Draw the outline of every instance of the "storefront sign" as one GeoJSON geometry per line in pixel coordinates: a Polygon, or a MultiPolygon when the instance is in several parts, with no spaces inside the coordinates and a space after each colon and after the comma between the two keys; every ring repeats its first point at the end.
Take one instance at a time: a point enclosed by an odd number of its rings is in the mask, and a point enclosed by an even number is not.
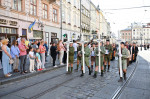
{"type": "Polygon", "coordinates": [[[57,38],[57,33],[51,33],[51,38],[57,38]]]}
{"type": "Polygon", "coordinates": [[[17,24],[17,21],[13,21],[4,19],[0,19],[0,24],[4,24],[7,25],[9,21],[9,25],[16,26],[17,26],[18,22],[17,24]]]}
{"type": "Polygon", "coordinates": [[[7,24],[7,20],[3,19],[0,19],[0,24],[7,24]]]}
{"type": "Polygon", "coordinates": [[[9,21],[9,24],[13,26],[17,26],[17,22],[15,21],[9,21]]]}

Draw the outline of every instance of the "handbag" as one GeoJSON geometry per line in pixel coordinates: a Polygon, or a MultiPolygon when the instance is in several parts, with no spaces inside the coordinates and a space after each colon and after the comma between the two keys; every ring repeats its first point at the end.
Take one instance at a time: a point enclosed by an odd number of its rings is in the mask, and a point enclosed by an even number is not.
{"type": "Polygon", "coordinates": [[[13,64],[14,62],[13,58],[12,60],[11,58],[9,61],[10,64],[13,64]]]}

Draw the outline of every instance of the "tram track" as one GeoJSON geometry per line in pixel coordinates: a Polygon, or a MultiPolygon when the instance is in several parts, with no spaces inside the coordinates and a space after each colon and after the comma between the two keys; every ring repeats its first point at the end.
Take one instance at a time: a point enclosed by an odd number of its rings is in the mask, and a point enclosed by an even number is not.
{"type": "Polygon", "coordinates": [[[125,83],[123,83],[123,85],[118,87],[117,89],[112,96],[112,98],[110,99],[119,99],[120,96],[125,88],[129,83],[130,82],[132,77],[134,76],[136,69],[138,65],[138,62],[139,56],[137,56],[137,60],[134,68],[130,74],[129,78],[127,79],[125,83]]]}
{"type": "MultiPolygon", "coordinates": [[[[21,87],[17,89],[15,89],[10,92],[2,94],[0,94],[0,97],[3,97],[8,95],[11,94],[24,90],[32,86],[35,86],[39,84],[43,83],[47,81],[52,80],[58,77],[66,75],[64,72],[62,73],[57,75],[46,79],[35,83],[31,84],[30,85],[21,87]]],[[[56,86],[53,87],[43,92],[42,93],[32,97],[32,99],[35,98],[40,95],[40,96],[46,92],[48,92],[55,89],[63,84],[73,80],[74,79],[80,75],[76,75],[78,76],[72,77],[66,81],[56,85],[56,86]]]]}

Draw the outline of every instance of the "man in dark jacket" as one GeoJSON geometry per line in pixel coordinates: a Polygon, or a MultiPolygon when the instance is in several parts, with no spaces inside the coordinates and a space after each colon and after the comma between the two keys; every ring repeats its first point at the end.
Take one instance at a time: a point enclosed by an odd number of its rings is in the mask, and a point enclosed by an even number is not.
{"type": "Polygon", "coordinates": [[[50,53],[52,58],[53,58],[53,66],[56,67],[57,67],[55,64],[57,53],[57,48],[55,44],[56,43],[52,43],[52,45],[50,49],[50,53]]]}
{"type": "Polygon", "coordinates": [[[132,62],[136,62],[136,59],[138,52],[139,51],[137,45],[136,47],[136,43],[133,43],[132,52],[132,62]]]}

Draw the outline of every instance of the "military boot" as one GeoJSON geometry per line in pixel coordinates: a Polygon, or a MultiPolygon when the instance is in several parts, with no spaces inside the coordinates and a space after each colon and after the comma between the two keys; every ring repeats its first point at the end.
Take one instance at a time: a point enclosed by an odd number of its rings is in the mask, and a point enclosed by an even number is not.
{"type": "Polygon", "coordinates": [[[89,75],[91,75],[91,70],[89,66],[89,75]]]}
{"type": "Polygon", "coordinates": [[[118,82],[123,82],[123,78],[121,76],[120,79],[119,78],[118,82]]]}
{"type": "Polygon", "coordinates": [[[82,74],[79,76],[81,77],[85,76],[84,75],[83,71],[82,69],[82,74]]]}
{"type": "Polygon", "coordinates": [[[124,79],[126,82],[126,73],[124,73],[124,79]]]}
{"type": "Polygon", "coordinates": [[[95,78],[97,78],[97,74],[95,72],[93,76],[95,78]]]}

